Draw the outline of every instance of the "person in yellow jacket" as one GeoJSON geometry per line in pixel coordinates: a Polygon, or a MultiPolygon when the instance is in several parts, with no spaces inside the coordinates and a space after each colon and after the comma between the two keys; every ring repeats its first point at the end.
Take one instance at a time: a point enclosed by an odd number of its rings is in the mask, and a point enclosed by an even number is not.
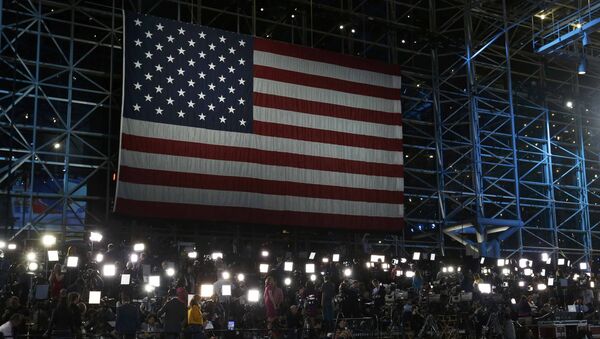
{"type": "Polygon", "coordinates": [[[202,312],[200,306],[200,295],[194,295],[194,297],[190,300],[190,304],[188,310],[187,319],[188,329],[191,334],[191,339],[203,339],[205,338],[203,330],[204,321],[202,312]]]}

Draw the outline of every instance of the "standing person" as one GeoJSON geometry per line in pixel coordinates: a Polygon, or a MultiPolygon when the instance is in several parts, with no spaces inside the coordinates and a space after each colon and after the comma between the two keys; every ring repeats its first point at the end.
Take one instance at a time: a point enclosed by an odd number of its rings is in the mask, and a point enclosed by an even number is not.
{"type": "Polygon", "coordinates": [[[16,337],[16,334],[14,330],[19,327],[22,322],[24,316],[18,313],[16,313],[11,316],[9,320],[0,326],[0,334],[2,334],[3,338],[12,338],[16,337]]]}
{"type": "Polygon", "coordinates": [[[134,339],[140,322],[140,316],[139,309],[131,303],[131,299],[129,295],[123,292],[122,297],[122,303],[117,309],[115,328],[120,338],[125,339],[134,339]]]}
{"type": "Polygon", "coordinates": [[[60,291],[64,288],[64,280],[65,276],[62,272],[62,268],[60,264],[55,264],[51,273],[49,277],[50,291],[50,297],[55,300],[59,298],[60,291]]]}
{"type": "Polygon", "coordinates": [[[192,339],[204,339],[203,327],[204,322],[203,315],[200,308],[200,296],[195,294],[190,303],[187,315],[187,322],[189,331],[192,339]]]}
{"type": "Polygon", "coordinates": [[[68,307],[67,299],[66,290],[62,289],[60,293],[58,303],[51,316],[49,327],[46,336],[47,337],[49,336],[53,338],[72,338],[73,334],[73,320],[68,307]]]}
{"type": "Polygon", "coordinates": [[[334,316],[334,309],[333,300],[335,296],[336,290],[335,285],[331,281],[329,276],[325,275],[323,284],[321,288],[321,299],[322,313],[325,332],[329,332],[334,330],[333,326],[334,316]]]}
{"type": "Polygon", "coordinates": [[[72,326],[73,334],[75,338],[82,338],[82,311],[79,306],[80,297],[79,293],[75,292],[68,293],[68,310],[72,320],[72,326]]]}
{"type": "Polygon", "coordinates": [[[186,319],[186,305],[179,300],[176,296],[176,291],[172,289],[168,292],[170,298],[165,304],[158,312],[159,317],[164,314],[163,328],[164,330],[165,338],[179,338],[183,323],[186,319]]]}
{"type": "MultiPolygon", "coordinates": [[[[267,323],[267,329],[273,329],[273,324],[277,319],[279,315],[279,310],[281,305],[283,301],[283,293],[281,289],[277,287],[276,283],[272,276],[268,276],[265,281],[264,300],[265,307],[266,311],[267,323]]],[[[272,336],[277,336],[274,332],[272,336]]]]}

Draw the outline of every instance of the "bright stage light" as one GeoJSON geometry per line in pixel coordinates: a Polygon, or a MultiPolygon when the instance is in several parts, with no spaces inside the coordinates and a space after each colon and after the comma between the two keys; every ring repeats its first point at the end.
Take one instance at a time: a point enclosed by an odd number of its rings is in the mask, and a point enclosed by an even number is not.
{"type": "Polygon", "coordinates": [[[224,280],[229,280],[231,276],[229,272],[227,271],[223,271],[221,275],[224,280]]]}
{"type": "Polygon", "coordinates": [[[121,276],[121,280],[120,284],[123,285],[129,285],[130,283],[130,274],[122,274],[121,276]]]}
{"type": "Polygon", "coordinates": [[[269,252],[265,250],[261,251],[261,256],[263,257],[267,257],[269,256],[269,252]]]}
{"type": "Polygon", "coordinates": [[[329,258],[325,257],[322,258],[322,263],[328,263],[329,262],[329,258]]]}
{"type": "Polygon", "coordinates": [[[133,252],[130,256],[130,262],[133,263],[137,263],[139,259],[139,258],[138,254],[134,253],[133,252]]]}
{"type": "Polygon", "coordinates": [[[385,256],[383,255],[371,255],[370,258],[370,262],[372,262],[376,263],[380,261],[383,262],[385,262],[385,256]]]}
{"type": "Polygon", "coordinates": [[[213,296],[214,294],[214,288],[212,284],[202,284],[200,288],[200,296],[204,298],[209,298],[213,296]]]}
{"type": "Polygon", "coordinates": [[[211,255],[212,260],[223,259],[223,253],[221,252],[213,252],[211,255]]]}
{"type": "Polygon", "coordinates": [[[497,265],[498,267],[502,267],[505,266],[505,259],[498,259],[497,261],[497,265]]]}
{"type": "Polygon", "coordinates": [[[135,245],[134,243],[133,250],[136,252],[141,252],[145,250],[145,244],[141,243],[136,243],[135,245]]]}
{"type": "Polygon", "coordinates": [[[314,260],[315,256],[316,256],[316,252],[310,252],[309,256],[309,260],[314,260]]]}
{"type": "Polygon", "coordinates": [[[29,271],[36,271],[39,267],[38,263],[34,262],[30,262],[27,267],[29,271]]]}
{"type": "Polygon", "coordinates": [[[101,263],[104,259],[104,255],[101,253],[97,253],[95,259],[95,260],[97,263],[101,263]]]}
{"type": "Polygon", "coordinates": [[[533,270],[529,268],[527,268],[523,270],[524,275],[527,276],[532,276],[533,274],[533,270]]]}
{"type": "Polygon", "coordinates": [[[518,284],[519,287],[525,287],[525,281],[519,281],[518,284]]]}
{"type": "Polygon", "coordinates": [[[259,272],[262,273],[268,273],[269,269],[269,265],[267,264],[260,264],[259,267],[259,272]]]}
{"type": "Polygon", "coordinates": [[[100,304],[101,300],[101,291],[89,291],[88,302],[91,305],[96,304],[100,304]]]}
{"type": "Polygon", "coordinates": [[[108,277],[110,277],[115,276],[116,272],[116,266],[113,264],[105,264],[103,267],[103,276],[108,277]]]}
{"type": "Polygon", "coordinates": [[[53,235],[47,234],[42,237],[42,243],[44,247],[50,247],[55,245],[56,243],[56,237],[53,235]]]}
{"type": "Polygon", "coordinates": [[[7,245],[5,241],[0,241],[0,249],[2,249],[6,248],[7,245]]]}
{"type": "Polygon", "coordinates": [[[196,259],[198,255],[199,254],[195,251],[192,251],[187,253],[188,258],[192,259],[196,259]]]}
{"type": "Polygon", "coordinates": [[[545,252],[541,254],[541,259],[543,262],[547,262],[549,258],[549,254],[545,252]]]}
{"type": "Polygon", "coordinates": [[[565,264],[565,259],[563,258],[559,258],[557,261],[557,265],[560,266],[566,265],[565,264]]]}
{"type": "Polygon", "coordinates": [[[166,269],[165,272],[168,277],[173,277],[175,274],[175,269],[171,267],[170,267],[166,269]]]}
{"type": "Polygon", "coordinates": [[[284,285],[286,286],[290,286],[292,281],[291,278],[287,277],[284,280],[284,285]]]}
{"type": "Polygon", "coordinates": [[[305,266],[305,273],[314,273],[315,271],[315,264],[309,263],[308,262],[305,266]]]}
{"type": "Polygon", "coordinates": [[[237,276],[237,280],[241,282],[245,280],[245,275],[243,273],[239,273],[237,276]]]}
{"type": "Polygon", "coordinates": [[[547,285],[549,286],[553,286],[554,284],[554,278],[551,277],[547,279],[547,285]]]}
{"type": "Polygon", "coordinates": [[[97,232],[90,232],[89,240],[92,242],[100,242],[102,240],[103,236],[101,233],[97,232]]]}
{"type": "Polygon", "coordinates": [[[68,257],[67,258],[67,267],[72,268],[74,268],[78,266],[78,264],[79,258],[76,256],[70,256],[68,257]]]}
{"type": "Polygon", "coordinates": [[[345,268],[343,274],[344,272],[344,276],[346,277],[350,277],[352,274],[352,270],[349,268],[345,268]]]}
{"type": "Polygon", "coordinates": [[[310,277],[310,281],[315,282],[317,278],[318,277],[314,274],[311,274],[310,277]]]}
{"type": "Polygon", "coordinates": [[[150,293],[154,291],[155,289],[155,287],[150,284],[146,284],[144,287],[145,291],[148,293],[150,293]]]}
{"type": "Polygon", "coordinates": [[[29,261],[35,261],[36,259],[36,253],[34,252],[28,252],[26,255],[26,259],[29,261]]]}
{"type": "Polygon", "coordinates": [[[415,272],[413,271],[406,271],[405,274],[406,277],[409,278],[413,278],[415,276],[415,272]]]}
{"type": "Polygon", "coordinates": [[[232,292],[232,290],[231,285],[222,285],[221,291],[221,295],[224,296],[231,296],[232,292]]]}
{"type": "Polygon", "coordinates": [[[7,249],[10,250],[15,250],[17,249],[17,245],[13,243],[9,243],[7,246],[7,249]]]}
{"type": "Polygon", "coordinates": [[[546,290],[547,286],[544,284],[538,284],[537,286],[537,290],[539,291],[543,291],[546,290]]]}
{"type": "Polygon", "coordinates": [[[59,261],[59,254],[57,250],[49,250],[48,252],[47,250],[48,260],[50,262],[55,262],[59,261]]]}
{"type": "Polygon", "coordinates": [[[252,289],[248,290],[248,297],[247,295],[248,302],[255,303],[257,303],[260,299],[260,293],[258,289],[252,289]]]}
{"type": "Polygon", "coordinates": [[[340,258],[340,255],[338,254],[333,254],[332,257],[332,262],[339,262],[340,258]]]}
{"type": "Polygon", "coordinates": [[[519,267],[522,268],[526,268],[527,266],[527,262],[528,260],[524,258],[520,258],[522,259],[519,259],[519,267]]]}
{"type": "Polygon", "coordinates": [[[435,253],[431,253],[430,256],[430,261],[435,261],[436,254],[435,253]]]}
{"type": "Polygon", "coordinates": [[[588,266],[586,262],[583,262],[579,263],[579,266],[580,270],[587,270],[588,268],[588,266]]]}
{"type": "Polygon", "coordinates": [[[420,252],[414,252],[412,258],[412,260],[419,260],[420,258],[420,252]]]}
{"type": "Polygon", "coordinates": [[[284,262],[284,271],[290,272],[293,271],[293,262],[284,262]]]}
{"type": "Polygon", "coordinates": [[[485,284],[478,284],[478,288],[481,293],[484,294],[490,294],[491,292],[491,285],[487,283],[483,283],[485,284]]]}

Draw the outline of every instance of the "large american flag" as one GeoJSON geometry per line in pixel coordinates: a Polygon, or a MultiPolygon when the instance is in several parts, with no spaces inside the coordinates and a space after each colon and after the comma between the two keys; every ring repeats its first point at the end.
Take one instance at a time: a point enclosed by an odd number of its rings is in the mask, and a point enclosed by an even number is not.
{"type": "Polygon", "coordinates": [[[399,229],[403,224],[403,164],[399,67],[343,55],[155,17],[126,13],[125,18],[123,99],[120,158],[115,208],[116,212],[147,217],[179,218],[249,223],[363,229],[399,229]]]}

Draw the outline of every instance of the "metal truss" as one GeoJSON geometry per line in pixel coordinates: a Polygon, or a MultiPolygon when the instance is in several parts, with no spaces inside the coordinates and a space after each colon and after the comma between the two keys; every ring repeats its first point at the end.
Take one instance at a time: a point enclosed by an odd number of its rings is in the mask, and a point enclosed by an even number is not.
{"type": "MultiPolygon", "coordinates": [[[[121,83],[122,9],[189,22],[400,64],[403,70],[406,229],[398,234],[372,236],[380,246],[395,248],[396,253],[417,248],[442,252],[459,250],[491,256],[509,256],[543,252],[590,260],[600,243],[600,164],[599,121],[596,108],[600,92],[598,69],[590,68],[585,76],[578,76],[572,59],[535,53],[534,42],[538,41],[536,14],[559,6],[563,13],[573,6],[569,1],[513,1],[477,2],[470,0],[361,1],[357,0],[315,1],[308,0],[198,1],[176,0],[149,1],[135,0],[90,1],[0,0],[0,193],[0,224],[9,234],[30,223],[35,229],[58,228],[68,237],[82,224],[87,228],[110,228],[131,223],[110,213],[117,157],[121,83]],[[31,207],[41,198],[45,203],[40,210],[22,216],[20,226],[4,217],[16,199],[31,207]],[[36,181],[51,181],[56,189],[43,193],[36,191],[36,181]],[[73,209],[85,205],[85,220],[72,220],[73,209]]],[[[138,221],[162,231],[176,229],[147,221],[138,221]]],[[[151,230],[151,227],[130,226],[131,233],[151,230]]],[[[240,236],[240,227],[235,227],[230,236],[240,236]]],[[[590,33],[592,46],[596,45],[594,33],[590,33]]]]}

